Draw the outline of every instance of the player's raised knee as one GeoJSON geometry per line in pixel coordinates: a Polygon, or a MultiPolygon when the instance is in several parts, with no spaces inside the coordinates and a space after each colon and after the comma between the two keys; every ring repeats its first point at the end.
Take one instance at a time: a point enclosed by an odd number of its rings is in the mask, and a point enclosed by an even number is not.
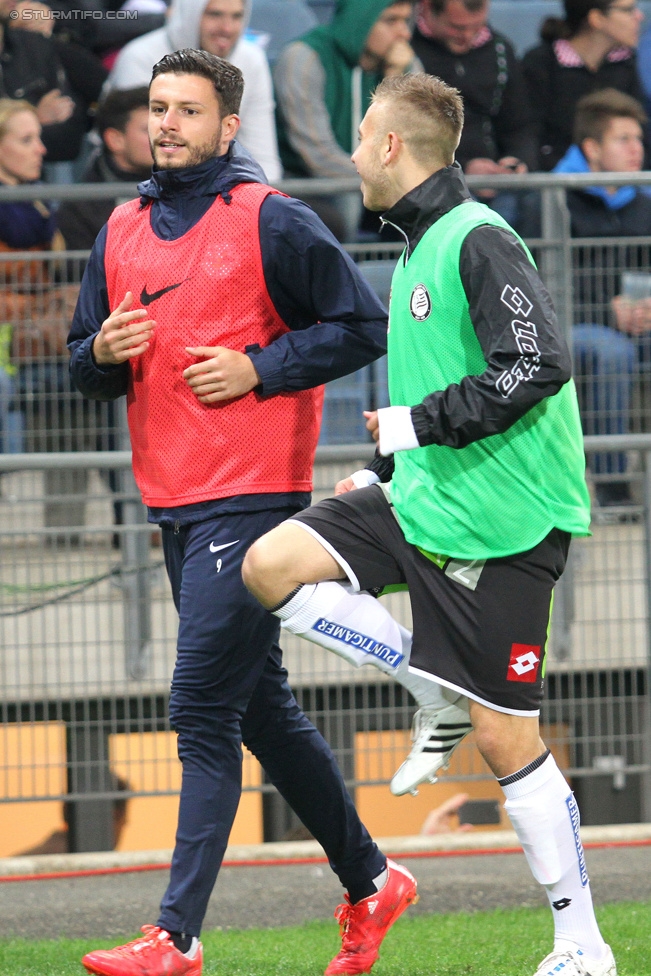
{"type": "Polygon", "coordinates": [[[258,539],[249,549],[245,556],[242,566],[242,575],[244,583],[249,590],[264,606],[271,607],[278,603],[285,595],[284,575],[289,561],[283,556],[282,535],[278,538],[279,530],[275,529],[258,539]]]}

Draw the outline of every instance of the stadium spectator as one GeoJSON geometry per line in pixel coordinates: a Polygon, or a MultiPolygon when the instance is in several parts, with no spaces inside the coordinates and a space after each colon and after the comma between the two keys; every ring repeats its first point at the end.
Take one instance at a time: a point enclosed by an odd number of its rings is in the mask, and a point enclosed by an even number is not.
{"type": "MultiPolygon", "coordinates": [[[[149,96],[147,87],[128,90],[114,90],[107,95],[97,110],[95,127],[102,141],[89,160],[81,181],[86,183],[125,182],[125,199],[133,198],[136,183],[148,179],[151,174],[152,159],[148,133],[148,110],[149,96]]],[[[58,225],[68,250],[90,250],[117,202],[109,199],[69,201],[62,203],[58,212],[58,225]]]]}
{"type": "Polygon", "coordinates": [[[460,91],[464,101],[464,125],[456,158],[468,175],[499,174],[537,169],[538,156],[532,115],[525,83],[511,43],[489,25],[489,0],[422,0],[418,6],[412,45],[426,72],[440,78],[460,91]]]}
{"type": "Polygon", "coordinates": [[[242,71],[245,81],[245,90],[240,111],[242,120],[237,139],[254,157],[261,166],[268,181],[276,183],[282,176],[275,128],[273,90],[270,70],[263,49],[243,36],[250,14],[252,0],[192,0],[173,0],[166,25],[127,44],[120,53],[107,82],[108,90],[131,88],[149,84],[153,65],[168,53],[187,48],[198,48],[228,60],[242,71]]]}
{"type": "MultiPolygon", "coordinates": [[[[120,48],[133,39],[143,34],[157,29],[164,24],[167,4],[162,0],[104,0],[47,0],[47,4],[29,0],[18,0],[15,7],[19,15],[15,21],[21,28],[41,30],[44,19],[53,25],[54,38],[63,45],[70,43],[76,46],[81,46],[103,60],[113,60],[120,48]],[[44,5],[52,14],[43,15],[39,12],[44,5]],[[37,11],[24,16],[20,13],[21,9],[37,11]]],[[[112,65],[106,63],[107,71],[112,65]]]]}
{"type": "MultiPolygon", "coordinates": [[[[30,261],[21,258],[0,263],[0,314],[3,366],[9,361],[10,376],[15,386],[14,408],[9,417],[9,434],[17,450],[60,450],[73,448],[71,431],[62,432],[62,416],[67,426],[73,423],[79,409],[84,410],[80,398],[71,394],[67,373],[66,337],[78,293],[78,285],[64,283],[55,262],[36,258],[30,261]]],[[[25,101],[0,99],[0,182],[10,185],[31,184],[39,180],[45,150],[40,137],[41,129],[36,108],[25,101]]],[[[62,251],[65,243],[56,228],[54,216],[41,200],[0,204],[0,251],[62,251]]],[[[45,526],[79,524],[82,506],[62,500],[47,500],[44,507],[45,526]]],[[[85,483],[79,473],[53,470],[45,473],[45,495],[77,495],[75,489],[85,483]]]]}
{"type": "MultiPolygon", "coordinates": [[[[0,262],[0,295],[1,391],[0,420],[3,452],[24,450],[23,436],[24,418],[18,399],[18,382],[23,387],[29,382],[33,369],[45,360],[52,362],[65,350],[65,323],[62,317],[61,293],[51,289],[51,273],[44,261],[19,259],[0,262]]],[[[0,98],[0,184],[14,186],[34,183],[40,179],[45,148],[41,138],[42,129],[36,108],[27,102],[0,98]]],[[[57,247],[55,217],[42,201],[0,203],[0,252],[46,251],[57,247]]]]}
{"type": "Polygon", "coordinates": [[[579,811],[569,786],[540,737],[539,714],[553,586],[563,572],[572,535],[588,535],[590,518],[582,437],[571,373],[571,357],[530,255],[503,219],[472,199],[454,157],[463,121],[463,103],[456,90],[427,74],[382,81],[362,124],[360,143],[354,155],[366,204],[403,229],[407,248],[393,275],[388,340],[388,368],[392,407],[367,413],[367,426],[378,442],[380,453],[362,488],[351,477],[338,484],[339,494],[300,512],[256,542],[243,561],[244,581],[286,628],[318,642],[325,622],[346,620],[345,628],[365,634],[388,614],[365,591],[407,583],[414,620],[410,670],[467,697],[478,749],[505,793],[505,807],[536,880],[545,887],[554,919],[554,949],[537,968],[536,976],[562,972],[595,976],[616,976],[615,961],[597,926],[579,832],[579,811]]]}
{"type": "Polygon", "coordinates": [[[573,140],[574,115],[578,101],[584,96],[604,88],[615,88],[641,101],[643,94],[637,74],[635,49],[637,45],[643,14],[634,0],[564,0],[565,19],[547,18],[541,28],[542,43],[524,55],[522,64],[536,121],[540,170],[551,171],[566,152],[573,140]]]}
{"type": "MultiPolygon", "coordinates": [[[[618,434],[629,433],[633,376],[637,366],[651,367],[651,297],[634,300],[622,293],[622,274],[628,271],[650,273],[646,248],[626,247],[606,243],[575,250],[574,311],[573,343],[585,433],[594,434],[618,434]]],[[[554,171],[560,173],[614,172],[639,173],[644,158],[643,131],[648,121],[641,104],[629,96],[610,88],[581,98],[575,115],[574,142],[554,171]]],[[[571,219],[571,235],[576,238],[619,238],[651,235],[651,198],[632,185],[615,187],[597,186],[581,190],[568,190],[566,197],[571,219]]],[[[630,486],[625,476],[626,455],[620,453],[593,455],[591,463],[596,474],[621,475],[619,479],[595,483],[596,497],[601,506],[631,503],[630,486]]],[[[540,236],[539,211],[527,218],[522,231],[528,236],[540,236]]]]}
{"type": "Polygon", "coordinates": [[[177,656],[170,703],[170,719],[177,732],[183,771],[178,827],[170,880],[157,925],[144,927],[144,937],[116,950],[91,952],[83,959],[87,970],[99,974],[142,975],[144,958],[149,976],[201,976],[200,928],[226,846],[241,793],[241,743],[245,743],[302,821],[322,845],[349,894],[338,912],[344,934],[343,947],[326,972],[333,974],[369,972],[385,932],[416,895],[415,881],[405,869],[385,859],[359,820],[329,746],[301,712],[291,692],[278,643],[279,623],[248,594],[241,580],[241,560],[248,542],[308,503],[321,402],[320,384],[376,359],[385,349],[386,314],[343,250],[305,205],[275,192],[261,182],[262,170],[235,140],[243,73],[226,61],[201,50],[169,54],[155,66],[150,89],[150,133],[155,161],[153,180],[141,186],[141,198],[116,209],[95,244],[85,274],[70,336],[72,374],[81,391],[93,398],[111,400],[127,394],[135,476],[154,522],[161,523],[166,564],[180,617],[177,656]]]}
{"type": "MultiPolygon", "coordinates": [[[[383,77],[421,68],[409,44],[412,2],[394,2],[390,0],[338,0],[332,22],[318,27],[286,46],[274,67],[274,80],[277,102],[278,139],[286,176],[338,178],[355,176],[355,171],[349,157],[357,141],[357,131],[373,90],[383,77]]],[[[348,195],[339,202],[339,218],[330,212],[338,204],[330,199],[325,210],[317,197],[309,202],[325,217],[337,236],[355,237],[361,206],[358,195],[348,195]]]]}
{"type": "Polygon", "coordinates": [[[16,5],[14,13],[15,18],[10,21],[11,28],[35,32],[52,39],[68,82],[75,97],[81,100],[88,116],[99,98],[108,73],[97,56],[75,40],[52,33],[58,21],[53,18],[51,8],[38,0],[21,0],[16,5]]]}
{"type": "Polygon", "coordinates": [[[0,80],[0,96],[27,101],[35,106],[42,129],[42,140],[46,148],[46,162],[64,162],[74,160],[78,154],[88,125],[86,105],[82,96],[73,91],[59,57],[54,40],[39,31],[11,30],[11,14],[15,0],[0,0],[0,56],[2,60],[2,76],[0,80]]]}

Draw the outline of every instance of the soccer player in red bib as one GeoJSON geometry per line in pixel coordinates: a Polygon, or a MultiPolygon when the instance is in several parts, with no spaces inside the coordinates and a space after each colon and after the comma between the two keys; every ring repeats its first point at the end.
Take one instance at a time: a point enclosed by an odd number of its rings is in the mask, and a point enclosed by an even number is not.
{"type": "Polygon", "coordinates": [[[82,961],[88,972],[112,976],[200,976],[202,967],[201,927],[241,795],[241,742],[258,758],[273,783],[323,847],[347,894],[338,911],[344,944],[326,970],[328,974],[369,973],[388,928],[417,895],[412,874],[383,856],[360,821],[329,746],[300,710],[289,687],[278,644],[279,621],[260,606],[241,583],[241,559],[254,540],[309,504],[312,467],[319,429],[323,383],[357,369],[382,355],[386,346],[386,314],[343,250],[307,206],[266,186],[259,166],[235,141],[243,82],[238,68],[206,52],[187,50],[167,55],[154,68],[150,92],[150,136],[155,164],[152,179],[139,187],[140,199],[117,208],[97,239],[86,270],[70,337],[72,376],[85,396],[109,401],[126,394],[135,475],[151,520],[161,525],[166,564],[180,621],[170,712],[183,769],[178,828],[169,884],[156,925],[144,925],[142,938],[113,950],[90,952],[82,961]]]}

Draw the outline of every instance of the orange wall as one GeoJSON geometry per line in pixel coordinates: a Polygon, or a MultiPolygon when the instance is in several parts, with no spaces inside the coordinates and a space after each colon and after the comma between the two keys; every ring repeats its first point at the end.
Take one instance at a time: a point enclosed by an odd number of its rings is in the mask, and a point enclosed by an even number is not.
{"type": "MultiPolygon", "coordinates": [[[[64,723],[44,722],[28,726],[15,725],[0,727],[0,794],[9,797],[27,797],[66,792],[65,749],[65,727],[64,723]]],[[[0,803],[0,857],[10,856],[43,841],[49,834],[62,826],[61,803],[55,801],[0,803]]]]}
{"type": "MultiPolygon", "coordinates": [[[[33,726],[0,727],[0,794],[11,797],[25,797],[66,792],[65,727],[62,723],[37,723],[33,726]]],[[[111,766],[115,773],[127,780],[134,790],[180,789],[181,766],[176,756],[176,737],[174,733],[143,733],[138,735],[115,735],[110,738],[111,766]]],[[[0,857],[14,856],[41,843],[52,833],[65,828],[60,800],[35,802],[0,803],[0,857]]],[[[131,798],[127,806],[127,820],[117,847],[119,851],[173,848],[178,807],[178,795],[131,798]]],[[[260,793],[243,793],[229,843],[249,844],[262,842],[262,798],[260,793]]],[[[245,750],[243,776],[244,786],[255,786],[261,783],[261,769],[256,760],[245,750]]]]}

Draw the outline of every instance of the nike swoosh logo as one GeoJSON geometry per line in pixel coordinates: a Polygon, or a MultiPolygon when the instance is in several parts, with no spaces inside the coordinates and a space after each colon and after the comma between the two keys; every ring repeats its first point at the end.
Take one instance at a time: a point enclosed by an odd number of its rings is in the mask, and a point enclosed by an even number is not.
{"type": "Polygon", "coordinates": [[[232,542],[216,546],[212,542],[210,545],[210,552],[215,553],[222,550],[230,547],[238,543],[241,540],[236,540],[232,542]]]}
{"type": "Polygon", "coordinates": [[[179,287],[185,282],[181,282],[166,287],[151,294],[148,293],[145,286],[141,293],[140,300],[143,305],[147,306],[167,293],[179,287]]]}

